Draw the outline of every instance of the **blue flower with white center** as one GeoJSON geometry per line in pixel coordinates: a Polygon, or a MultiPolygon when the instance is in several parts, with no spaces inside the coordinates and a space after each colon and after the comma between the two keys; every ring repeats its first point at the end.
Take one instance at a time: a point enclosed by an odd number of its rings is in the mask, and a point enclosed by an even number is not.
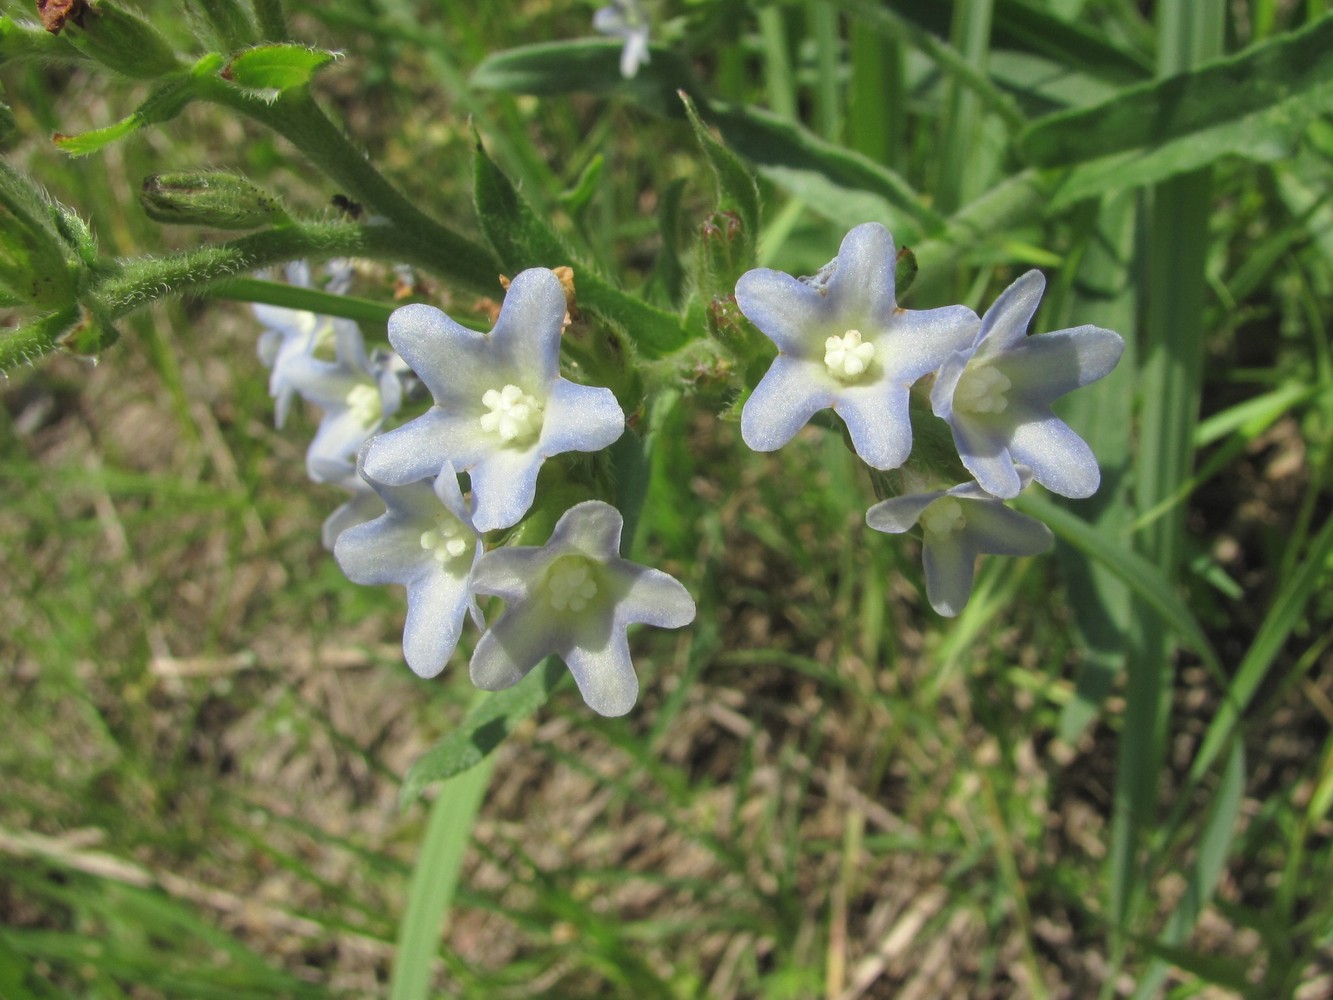
{"type": "Polygon", "coordinates": [[[600,8],[594,13],[593,26],[598,33],[624,39],[620,62],[620,74],[626,79],[633,78],[637,73],[640,66],[651,61],[648,47],[649,31],[649,20],[639,0],[615,0],[611,5],[600,8]]]}
{"type": "Polygon", "coordinates": [[[1045,290],[1043,274],[1033,269],[1014,281],[985,313],[975,343],[949,357],[941,367],[930,395],[934,413],[949,423],[960,459],[984,490],[1005,499],[1018,495],[1022,485],[1017,465],[1029,467],[1036,482],[1065,497],[1082,498],[1095,494],[1100,482],[1100,468],[1089,446],[1050,409],[1054,400],[1113,371],[1125,347],[1122,338],[1112,331],[1089,325],[1030,337],[1025,334],[1045,290]]]}
{"type": "Polygon", "coordinates": [[[334,549],[336,540],[346,529],[372,520],[384,513],[385,506],[379,495],[370,484],[354,471],[335,484],[347,492],[350,496],[326,518],[322,524],[321,537],[323,547],[331,553],[334,549]]]}
{"type": "Polygon", "coordinates": [[[356,457],[361,448],[401,406],[402,390],[395,358],[387,352],[367,353],[358,325],[351,320],[337,319],[333,321],[335,341],[335,361],[329,362],[307,355],[292,358],[286,366],[286,380],[303,398],[323,408],[323,416],[307,453],[307,472],[315,482],[341,482],[354,472],[356,457]]]}
{"type": "Polygon", "coordinates": [[[363,462],[368,478],[396,485],[435,475],[446,462],[471,476],[474,524],[482,532],[511,526],[521,519],[534,500],[538,470],[547,458],[568,451],[595,452],[613,443],[624,430],[624,414],[610,389],[578,385],[559,375],[560,336],[566,311],[565,293],[556,274],[540,267],[521,272],[511,283],[493,330],[487,335],[462,327],[436,308],[413,304],[393,312],[388,325],[390,342],[433,395],[435,406],[419,417],[372,440],[363,462]]]}
{"type": "Polygon", "coordinates": [[[404,657],[413,671],[424,678],[440,674],[455,648],[467,613],[481,629],[486,626],[471,591],[471,578],[481,550],[479,537],[473,526],[453,469],[447,466],[433,482],[420,481],[398,486],[369,482],[387,509],[379,518],[344,529],[337,537],[333,552],[344,573],[354,582],[367,585],[398,584],[406,586],[408,606],[403,639],[404,657]]]}
{"type": "MultiPolygon", "coordinates": [[[[976,556],[986,553],[1016,556],[1034,555],[1049,548],[1054,539],[1047,525],[1005,507],[1000,500],[981,489],[974,481],[947,489],[890,498],[871,507],[865,516],[869,528],[901,535],[920,523],[923,537],[922,547],[928,601],[938,614],[948,617],[958,616],[971,594],[976,556]]],[[[1026,469],[1020,472],[1025,485],[1031,478],[1026,469]]]]}
{"type": "Polygon", "coordinates": [[[622,716],[634,706],[639,688],[628,648],[627,627],[635,622],[676,629],[694,620],[695,604],[683,586],[668,574],[620,558],[619,549],[623,520],[616,508],[599,501],[587,501],[571,508],[559,519],[546,546],[512,547],[490,551],[480,558],[472,576],[473,592],[503,597],[507,608],[478,642],[470,664],[471,679],[480,689],[499,690],[515,684],[549,654],[558,654],[569,668],[587,705],[603,716],[622,716]]]}
{"type": "Polygon", "coordinates": [[[838,256],[813,279],[799,279],[771,269],[755,269],[741,276],[736,287],[736,301],[743,314],[779,347],[779,354],[742,409],[741,429],[744,442],[755,451],[771,451],[785,445],[819,410],[832,407],[847,424],[856,453],[871,466],[884,470],[900,467],[911,451],[912,434],[909,416],[909,389],[916,380],[936,370],[947,357],[971,344],[980,325],[976,314],[962,305],[917,311],[899,309],[895,297],[896,250],[892,236],[881,224],[866,223],[851,230],[842,241],[838,256]]]}

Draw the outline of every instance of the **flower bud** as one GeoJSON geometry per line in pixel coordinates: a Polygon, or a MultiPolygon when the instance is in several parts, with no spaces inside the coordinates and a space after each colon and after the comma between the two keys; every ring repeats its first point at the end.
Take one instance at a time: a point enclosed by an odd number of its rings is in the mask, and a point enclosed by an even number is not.
{"type": "Polygon", "coordinates": [[[150,23],[106,0],[88,7],[78,21],[71,19],[62,23],[63,34],[70,44],[92,59],[128,76],[140,79],[156,79],[179,70],[182,65],[169,44],[150,23]]]}
{"type": "Polygon", "coordinates": [[[204,171],[183,171],[149,176],[143,183],[140,200],[147,215],[157,222],[181,225],[197,225],[230,230],[248,229],[285,221],[287,217],[278,200],[244,178],[232,174],[204,171]]]}

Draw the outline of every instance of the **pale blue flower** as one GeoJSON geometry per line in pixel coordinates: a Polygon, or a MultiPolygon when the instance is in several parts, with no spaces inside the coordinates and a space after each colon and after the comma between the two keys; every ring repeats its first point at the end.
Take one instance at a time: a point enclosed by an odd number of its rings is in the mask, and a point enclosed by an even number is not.
{"type": "Polygon", "coordinates": [[[440,674],[456,647],[465,616],[469,614],[480,629],[485,625],[471,589],[471,579],[481,548],[452,467],[445,467],[433,482],[419,481],[396,487],[370,482],[387,509],[379,518],[344,529],[337,537],[333,552],[344,573],[354,582],[368,585],[399,584],[406,587],[408,607],[403,637],[404,656],[413,671],[424,678],[440,674]]]}
{"type": "MultiPolygon", "coordinates": [[[[331,354],[334,346],[334,327],[332,318],[307,311],[257,303],[252,306],[255,316],[265,328],[258,341],[258,354],[262,363],[271,370],[269,390],[275,401],[275,424],[280,430],[284,425],[297,389],[290,379],[292,365],[304,357],[331,354]]],[[[329,264],[330,277],[325,289],[334,294],[343,294],[350,285],[351,268],[345,261],[334,261],[329,264]]],[[[313,287],[310,268],[303,260],[287,265],[286,276],[289,285],[306,288],[313,287]]]]}
{"type": "MultiPolygon", "coordinates": [[[[947,489],[890,498],[869,508],[865,519],[871,529],[900,535],[920,522],[923,535],[922,549],[928,599],[936,612],[950,618],[960,613],[971,594],[976,556],[985,553],[1016,556],[1033,555],[1046,550],[1053,542],[1052,532],[1045,524],[1005,507],[1001,501],[985,492],[974,481],[947,489]]],[[[1024,483],[1030,480],[1029,472],[1021,470],[1024,483]]]]}
{"type": "Polygon", "coordinates": [[[356,457],[361,448],[401,406],[402,390],[395,358],[388,352],[367,353],[362,335],[356,323],[346,319],[334,319],[333,324],[335,343],[335,361],[324,361],[310,355],[295,356],[288,361],[285,373],[286,382],[306,400],[322,407],[323,416],[307,452],[307,473],[315,482],[337,482],[345,480],[355,469],[356,457]]]}
{"type": "Polygon", "coordinates": [[[742,409],[741,432],[747,445],[758,452],[781,448],[821,409],[832,407],[846,423],[857,455],[876,469],[900,467],[911,451],[912,434],[909,416],[909,389],[919,378],[936,370],[947,357],[971,344],[980,325],[976,314],[962,305],[919,311],[899,309],[895,297],[896,252],[892,236],[881,224],[866,223],[851,230],[843,240],[837,257],[813,278],[801,279],[770,269],[755,269],[741,276],[736,287],[736,302],[746,317],[778,346],[779,354],[742,409]]]}
{"type": "Polygon", "coordinates": [[[353,470],[350,474],[334,484],[349,494],[348,499],[333,511],[322,523],[321,540],[325,549],[332,552],[337,539],[346,529],[372,520],[384,513],[385,506],[379,495],[369,483],[353,470]]]}
{"type": "Polygon", "coordinates": [[[634,78],[640,66],[651,61],[648,45],[649,35],[649,20],[639,0],[614,0],[611,5],[600,8],[594,13],[593,26],[598,33],[624,39],[620,62],[620,72],[625,79],[634,78]]]}
{"type": "Polygon", "coordinates": [[[613,443],[624,430],[624,415],[610,389],[578,385],[559,375],[560,336],[566,311],[565,293],[556,274],[540,267],[520,273],[511,284],[493,330],[487,335],[462,327],[436,308],[414,304],[395,311],[389,321],[389,340],[432,394],[436,405],[418,418],[373,440],[363,460],[367,476],[380,482],[400,484],[435,475],[446,461],[471,475],[474,523],[481,532],[512,526],[521,519],[533,502],[539,468],[547,458],[567,451],[597,451],[613,443]]]}
{"type": "Polygon", "coordinates": [[[1025,335],[1045,289],[1043,274],[1033,269],[1014,281],[985,313],[975,343],[949,357],[941,367],[930,395],[934,413],[950,424],[960,459],[984,490],[1003,499],[1016,496],[1021,488],[1017,465],[1028,466],[1037,482],[1061,495],[1073,498],[1092,496],[1100,484],[1100,468],[1089,446],[1050,409],[1054,400],[1113,371],[1125,347],[1122,338],[1112,331],[1089,325],[1030,337],[1025,335]]]}
{"type": "Polygon", "coordinates": [[[499,690],[515,684],[550,653],[560,656],[570,670],[586,703],[604,716],[622,716],[634,706],[639,688],[628,646],[627,627],[634,622],[675,629],[693,621],[696,606],[684,587],[668,574],[627,561],[618,555],[623,519],[614,507],[596,500],[575,505],[560,518],[545,546],[500,548],[484,554],[473,571],[472,584],[475,593],[498,596],[506,600],[506,609],[479,641],[469,666],[472,680],[480,689],[499,690]]]}

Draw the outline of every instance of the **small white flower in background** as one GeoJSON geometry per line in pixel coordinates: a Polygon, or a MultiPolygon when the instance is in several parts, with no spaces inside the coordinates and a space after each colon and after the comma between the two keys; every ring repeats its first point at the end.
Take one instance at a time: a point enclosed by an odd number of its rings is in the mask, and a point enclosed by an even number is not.
{"type": "Polygon", "coordinates": [[[575,505],[559,519],[547,544],[540,547],[508,547],[487,552],[478,562],[471,580],[475,593],[503,597],[507,607],[476,646],[469,668],[473,682],[484,690],[500,690],[516,683],[549,654],[559,655],[570,670],[587,705],[603,716],[622,716],[634,706],[640,688],[631,662],[626,629],[632,622],[677,629],[694,620],[695,604],[683,586],[668,574],[627,561],[618,555],[623,520],[616,508],[597,500],[575,505]]]}
{"type": "Polygon", "coordinates": [[[453,469],[447,466],[433,482],[421,481],[398,486],[370,483],[387,508],[380,517],[345,529],[337,537],[333,552],[344,573],[354,582],[368,585],[401,584],[407,588],[408,608],[403,638],[404,656],[413,671],[424,678],[440,674],[455,648],[467,613],[481,629],[485,625],[469,584],[480,552],[479,537],[472,524],[453,469]]]}
{"type": "Polygon", "coordinates": [[[1122,338],[1112,331],[1089,325],[1030,337],[1025,334],[1040,302],[1045,283],[1041,273],[1033,269],[1015,280],[984,315],[975,343],[948,358],[941,367],[930,395],[934,413],[949,423],[960,459],[982,488],[1000,498],[1016,497],[1022,487],[1017,465],[1027,465],[1036,481],[1054,492],[1074,499],[1093,495],[1100,484],[1100,468],[1089,446],[1050,409],[1054,399],[1103,377],[1114,369],[1125,347],[1122,338]]]}
{"type": "Polygon", "coordinates": [[[445,462],[470,475],[474,525],[483,532],[511,526],[520,520],[534,501],[538,469],[547,458],[568,451],[595,452],[613,443],[624,431],[624,414],[610,389],[578,385],[559,376],[560,337],[566,310],[565,292],[553,271],[539,267],[521,272],[511,283],[493,330],[488,335],[464,328],[435,307],[411,304],[392,313],[388,326],[390,342],[433,395],[435,405],[420,417],[374,438],[364,457],[364,471],[370,479],[396,485],[435,475],[445,462]]]}
{"type": "Polygon", "coordinates": [[[625,79],[634,78],[640,66],[651,61],[648,45],[649,35],[649,20],[639,0],[615,0],[611,5],[598,9],[594,14],[593,22],[594,30],[601,34],[624,39],[620,62],[620,72],[625,79]]]}
{"type": "Polygon", "coordinates": [[[742,409],[741,429],[746,445],[757,451],[772,451],[785,445],[819,410],[832,407],[846,423],[858,456],[878,470],[900,467],[911,451],[912,434],[909,416],[909,389],[916,380],[936,370],[947,357],[971,344],[981,323],[975,313],[962,305],[919,311],[899,309],[895,297],[896,252],[892,236],[881,224],[866,223],[851,230],[843,240],[837,257],[814,278],[802,280],[772,269],[755,269],[741,276],[736,287],[736,301],[742,313],[779,347],[779,354],[742,409]]]}
{"type": "MultiPolygon", "coordinates": [[[[938,614],[949,617],[958,616],[971,594],[976,557],[984,553],[1017,556],[1034,555],[1046,550],[1053,542],[1053,534],[1045,524],[1005,507],[1001,501],[982,490],[974,481],[947,489],[890,498],[871,507],[865,516],[869,528],[901,535],[920,522],[923,535],[922,550],[928,600],[938,614]]],[[[1024,485],[1032,479],[1029,471],[1020,470],[1024,485]]]]}
{"type": "MultiPolygon", "coordinates": [[[[275,424],[280,430],[285,423],[296,388],[289,380],[290,366],[298,358],[332,353],[334,344],[333,318],[306,311],[258,303],[252,305],[255,316],[265,328],[259,339],[257,347],[261,362],[271,370],[269,391],[275,402],[275,424]]],[[[333,261],[328,266],[330,277],[324,289],[333,294],[344,294],[350,285],[351,269],[346,261],[333,261]]],[[[289,285],[306,288],[314,287],[309,265],[302,260],[287,265],[286,276],[289,285]]]]}
{"type": "Polygon", "coordinates": [[[355,471],[356,457],[361,448],[400,407],[403,398],[397,360],[388,352],[378,350],[368,356],[358,325],[350,320],[336,318],[333,322],[335,342],[335,360],[331,362],[307,355],[292,358],[285,369],[286,380],[303,398],[323,408],[323,416],[307,453],[307,472],[315,482],[341,482],[355,471]]]}

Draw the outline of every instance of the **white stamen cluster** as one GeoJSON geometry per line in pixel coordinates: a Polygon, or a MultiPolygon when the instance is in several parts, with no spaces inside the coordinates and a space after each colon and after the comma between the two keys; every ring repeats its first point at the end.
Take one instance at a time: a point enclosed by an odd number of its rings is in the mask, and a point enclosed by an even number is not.
{"type": "Polygon", "coordinates": [[[483,394],[482,401],[487,410],[480,418],[482,428],[489,433],[497,434],[504,443],[526,444],[538,437],[542,425],[542,404],[515,384],[507,384],[501,389],[489,389],[483,394]]]}
{"type": "Polygon", "coordinates": [[[1007,408],[1007,399],[1005,394],[1012,386],[1010,379],[991,365],[981,364],[970,368],[960,378],[953,397],[953,406],[957,409],[980,413],[1001,413],[1007,408]]]}
{"type": "Polygon", "coordinates": [[[590,600],[598,594],[598,587],[587,560],[576,557],[564,559],[552,569],[547,579],[547,589],[551,606],[557,611],[581,612],[586,608],[590,600]]]}
{"type": "Polygon", "coordinates": [[[441,515],[437,520],[436,527],[423,532],[419,539],[422,549],[431,553],[436,561],[442,566],[466,554],[472,543],[464,526],[455,517],[441,515]]]}
{"type": "Polygon", "coordinates": [[[348,392],[345,398],[346,405],[359,424],[365,427],[373,427],[379,423],[383,415],[381,394],[378,387],[369,383],[359,383],[348,392]]]}
{"type": "Polygon", "coordinates": [[[875,355],[875,348],[873,344],[863,340],[861,332],[856,329],[849,329],[841,336],[832,336],[826,339],[824,362],[831,374],[844,381],[856,378],[866,371],[875,355]]]}
{"type": "Polygon", "coordinates": [[[944,536],[963,529],[967,523],[960,502],[952,497],[943,497],[929,505],[920,517],[920,523],[925,531],[938,536],[944,536]]]}

